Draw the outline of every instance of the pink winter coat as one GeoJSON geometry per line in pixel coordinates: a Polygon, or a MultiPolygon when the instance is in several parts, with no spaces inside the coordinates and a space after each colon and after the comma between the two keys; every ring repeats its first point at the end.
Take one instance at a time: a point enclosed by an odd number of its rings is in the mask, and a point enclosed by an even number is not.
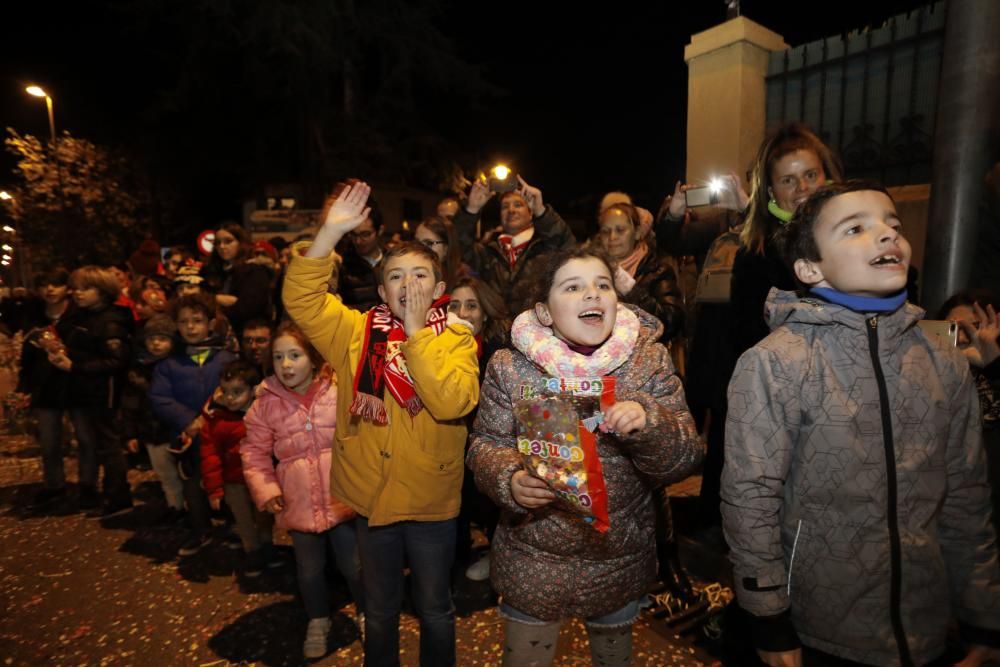
{"type": "Polygon", "coordinates": [[[275,496],[284,495],[285,509],[276,516],[277,525],[287,530],[316,533],[325,531],[354,517],[354,511],[330,494],[331,449],[336,422],[336,387],[326,378],[317,379],[304,398],[285,388],[275,376],[269,376],[258,386],[256,399],[245,416],[246,435],[240,449],[246,483],[258,508],[263,510],[266,502],[275,496]],[[276,469],[272,457],[279,461],[276,469]]]}

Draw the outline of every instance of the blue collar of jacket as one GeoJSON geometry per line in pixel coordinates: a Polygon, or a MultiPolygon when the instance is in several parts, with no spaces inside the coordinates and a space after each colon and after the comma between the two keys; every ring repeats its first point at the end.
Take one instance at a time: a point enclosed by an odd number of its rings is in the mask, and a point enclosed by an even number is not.
{"type": "Polygon", "coordinates": [[[846,293],[830,288],[815,287],[810,289],[811,293],[824,300],[842,306],[859,313],[887,313],[896,311],[906,302],[907,292],[905,288],[896,294],[885,297],[867,297],[846,293]]]}

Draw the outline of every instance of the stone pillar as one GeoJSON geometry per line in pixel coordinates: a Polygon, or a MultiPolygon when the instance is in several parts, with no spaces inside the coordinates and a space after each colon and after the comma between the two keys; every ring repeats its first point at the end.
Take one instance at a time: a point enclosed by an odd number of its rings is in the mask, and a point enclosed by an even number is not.
{"type": "Polygon", "coordinates": [[[983,192],[985,174],[991,163],[990,149],[1000,143],[1000,39],[1000,4],[995,0],[948,0],[945,37],[938,97],[933,160],[933,175],[926,252],[927,257],[922,292],[923,305],[932,314],[953,293],[970,286],[969,281],[977,245],[978,210],[983,192]]]}
{"type": "Polygon", "coordinates": [[[685,60],[689,67],[686,181],[702,182],[717,174],[733,170],[743,181],[765,133],[766,76],[770,52],[789,48],[781,36],[744,17],[738,17],[692,36],[685,50],[685,60]]]}

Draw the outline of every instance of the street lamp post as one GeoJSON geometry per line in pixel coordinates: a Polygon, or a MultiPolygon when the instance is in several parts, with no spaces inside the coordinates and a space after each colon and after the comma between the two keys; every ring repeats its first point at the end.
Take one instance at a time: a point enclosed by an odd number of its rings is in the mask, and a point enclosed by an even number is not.
{"type": "Polygon", "coordinates": [[[56,133],[54,120],[53,101],[51,97],[40,87],[36,85],[33,85],[26,87],[25,91],[32,96],[45,98],[48,114],[51,141],[54,146],[56,140],[56,133]]]}

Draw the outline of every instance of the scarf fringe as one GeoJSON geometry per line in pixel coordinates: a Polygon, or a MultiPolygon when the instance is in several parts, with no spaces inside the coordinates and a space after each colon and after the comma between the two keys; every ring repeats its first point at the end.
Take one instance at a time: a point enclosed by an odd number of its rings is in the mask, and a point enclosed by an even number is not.
{"type": "Polygon", "coordinates": [[[349,409],[350,413],[372,422],[378,425],[386,425],[388,421],[386,409],[383,401],[375,396],[359,392],[355,396],[349,409]]]}
{"type": "Polygon", "coordinates": [[[415,395],[406,401],[404,407],[412,418],[417,415],[424,407],[421,399],[415,395]]]}

